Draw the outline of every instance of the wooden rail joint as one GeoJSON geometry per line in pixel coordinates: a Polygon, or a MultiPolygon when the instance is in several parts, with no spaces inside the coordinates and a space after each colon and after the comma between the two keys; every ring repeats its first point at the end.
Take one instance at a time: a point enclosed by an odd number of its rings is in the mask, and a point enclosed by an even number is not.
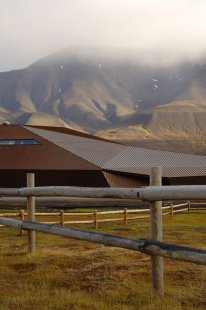
{"type": "Polygon", "coordinates": [[[140,252],[144,253],[145,254],[156,256],[161,256],[163,257],[172,259],[185,261],[197,264],[201,264],[206,265],[206,251],[205,249],[201,249],[189,247],[181,246],[173,244],[161,242],[149,239],[138,239],[143,241],[143,243],[139,248],[140,252]]]}

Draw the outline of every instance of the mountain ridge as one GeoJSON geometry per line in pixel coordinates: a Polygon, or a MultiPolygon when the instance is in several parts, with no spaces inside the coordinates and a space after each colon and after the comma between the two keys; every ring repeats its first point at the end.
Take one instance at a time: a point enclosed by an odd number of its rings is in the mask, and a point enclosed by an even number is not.
{"type": "Polygon", "coordinates": [[[0,121],[9,121],[13,123],[22,123],[34,125],[45,124],[65,126],[103,136],[105,134],[107,138],[114,138],[112,131],[116,130],[119,140],[125,137],[127,132],[127,140],[144,139],[154,137],[166,139],[175,136],[185,137],[203,138],[206,132],[206,125],[204,121],[206,114],[206,65],[192,62],[187,62],[167,67],[159,66],[151,66],[139,63],[135,61],[118,58],[116,60],[103,55],[85,53],[76,54],[65,50],[40,60],[24,69],[0,73],[0,121]],[[134,129],[128,131],[129,127],[134,129]]]}

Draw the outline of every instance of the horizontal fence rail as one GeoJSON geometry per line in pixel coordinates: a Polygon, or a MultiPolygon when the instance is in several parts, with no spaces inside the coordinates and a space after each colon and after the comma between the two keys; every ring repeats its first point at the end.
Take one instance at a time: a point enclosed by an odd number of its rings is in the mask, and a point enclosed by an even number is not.
{"type": "Polygon", "coordinates": [[[141,239],[135,239],[127,238],[106,234],[102,234],[94,232],[90,232],[85,230],[65,227],[56,226],[40,223],[27,221],[23,221],[4,218],[0,218],[0,223],[12,227],[19,228],[29,230],[42,232],[81,240],[89,241],[122,248],[139,251],[151,255],[155,255],[178,260],[182,260],[195,263],[202,264],[206,265],[206,250],[202,249],[198,249],[171,244],[162,242],[158,242],[153,240],[141,239]]]}
{"type": "MultiPolygon", "coordinates": [[[[124,210],[103,211],[83,212],[65,212],[62,210],[59,212],[35,212],[35,216],[43,217],[47,216],[58,216],[62,218],[58,221],[41,221],[41,223],[52,224],[58,224],[62,225],[67,224],[90,224],[94,223],[96,229],[99,223],[114,222],[119,221],[123,221],[125,226],[127,226],[127,221],[130,221],[138,219],[148,218],[151,216],[146,214],[138,216],[128,216],[128,214],[150,213],[150,209],[144,208],[146,209],[129,209],[125,208],[124,210]],[[65,217],[69,217],[74,217],[91,216],[95,218],[92,220],[65,220],[65,217]],[[111,215],[114,214],[121,214],[125,216],[118,218],[102,219],[98,218],[98,216],[107,215],[111,215]]],[[[175,205],[169,205],[161,208],[165,210],[171,209],[169,212],[162,212],[162,216],[170,214],[173,219],[173,213],[177,213],[183,211],[189,211],[190,202],[185,202],[187,203],[183,203],[175,205]],[[181,208],[181,209],[173,210],[177,208],[181,208]],[[186,208],[182,208],[182,207],[188,206],[186,208]]],[[[19,211],[21,212],[15,213],[0,213],[0,217],[18,217],[23,220],[29,214],[23,210],[19,211]]]]}
{"type": "MultiPolygon", "coordinates": [[[[137,199],[133,199],[103,198],[87,198],[81,197],[83,198],[75,197],[68,197],[62,196],[56,197],[49,196],[45,197],[36,197],[36,206],[54,206],[83,207],[117,207],[136,207],[137,205],[137,199]]],[[[0,205],[5,206],[26,206],[27,202],[27,198],[25,197],[12,197],[2,196],[2,194],[0,194],[0,205]]]]}
{"type": "Polygon", "coordinates": [[[96,198],[107,198],[130,199],[135,199],[151,201],[183,200],[206,200],[206,185],[185,185],[183,186],[151,186],[144,188],[98,188],[76,187],[61,187],[57,186],[45,187],[38,187],[16,188],[0,188],[0,196],[7,196],[24,197],[33,196],[37,197],[44,196],[68,196],[73,197],[96,198]]]}

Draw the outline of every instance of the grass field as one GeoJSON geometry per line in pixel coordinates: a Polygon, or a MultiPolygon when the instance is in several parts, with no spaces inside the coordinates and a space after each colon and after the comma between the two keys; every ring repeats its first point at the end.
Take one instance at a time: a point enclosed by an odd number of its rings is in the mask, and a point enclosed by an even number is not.
{"type": "MultiPolygon", "coordinates": [[[[0,229],[0,309],[33,309],[38,310],[55,309],[77,309],[100,310],[107,309],[111,310],[148,309],[169,309],[173,310],[186,309],[206,309],[206,266],[164,259],[165,279],[165,298],[159,298],[151,294],[150,280],[150,257],[137,252],[80,241],[40,233],[36,233],[37,245],[37,250],[35,254],[27,254],[27,238],[26,231],[22,238],[16,229],[4,227],[0,229]]],[[[164,217],[164,241],[172,242],[177,244],[186,245],[202,248],[206,248],[206,211],[189,214],[176,214],[172,221],[169,215],[164,217]]],[[[126,228],[120,223],[114,223],[102,224],[97,231],[136,238],[149,238],[149,222],[147,218],[130,222],[126,228]]],[[[85,225],[81,226],[93,230],[95,229],[85,225]]]]}

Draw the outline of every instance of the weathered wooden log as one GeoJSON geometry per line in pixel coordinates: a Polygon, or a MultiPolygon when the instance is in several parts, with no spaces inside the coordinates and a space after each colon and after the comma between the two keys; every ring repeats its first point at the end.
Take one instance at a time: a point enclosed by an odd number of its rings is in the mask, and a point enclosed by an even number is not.
{"type": "MultiPolygon", "coordinates": [[[[35,221],[35,197],[33,196],[27,196],[27,210],[28,214],[27,216],[29,221],[35,221]]],[[[30,231],[32,230],[28,231],[28,250],[30,253],[35,252],[35,246],[36,243],[35,238],[35,231],[30,231]]],[[[34,187],[35,185],[35,178],[33,173],[27,173],[27,186],[30,187],[34,187]]]]}
{"type": "Polygon", "coordinates": [[[61,210],[60,215],[61,218],[60,223],[62,227],[64,224],[64,210],[61,210]]]}
{"type": "Polygon", "coordinates": [[[173,213],[177,213],[183,211],[188,210],[188,208],[184,208],[184,209],[177,210],[173,210],[173,213]]]}
{"type": "Polygon", "coordinates": [[[92,220],[79,220],[75,221],[64,221],[64,224],[92,224],[95,222],[92,220]]]}
{"type": "MultiPolygon", "coordinates": [[[[40,223],[51,224],[59,224],[63,226],[62,224],[85,224],[94,223],[94,220],[77,220],[73,221],[69,220],[70,221],[65,221],[64,219],[63,223],[62,220],[60,222],[56,221],[40,221],[40,223]]],[[[98,223],[100,222],[105,223],[103,222],[108,222],[123,221],[123,219],[125,224],[125,217],[123,218],[118,218],[102,219],[98,219],[98,223]]],[[[127,217],[127,221],[130,220],[128,221],[139,219],[147,218],[151,217],[148,215],[144,215],[146,216],[141,216],[127,217]]],[[[91,215],[94,215],[94,213],[91,213],[91,215]]],[[[81,214],[82,213],[78,214],[81,215],[81,214]]],[[[98,214],[99,216],[99,211],[98,214]]],[[[65,216],[65,213],[64,214],[65,216]]]]}
{"type": "MultiPolygon", "coordinates": [[[[64,212],[64,216],[90,216],[94,214],[93,212],[82,212],[76,213],[68,212],[64,212]]],[[[35,215],[38,216],[60,216],[60,212],[36,212],[35,215]]],[[[125,211],[123,210],[120,210],[116,211],[98,211],[98,214],[101,215],[118,214],[124,214],[125,211]]],[[[2,213],[1,212],[0,217],[18,217],[19,215],[19,213],[2,213]]],[[[140,210],[134,211],[133,209],[131,213],[130,210],[127,210],[127,213],[132,214],[137,213],[141,213],[146,211],[144,210],[140,210]]],[[[24,214],[26,217],[28,213],[26,212],[24,212],[24,214]]]]}
{"type": "Polygon", "coordinates": [[[36,196],[66,196],[73,197],[96,198],[106,198],[129,199],[134,199],[150,201],[183,200],[206,200],[206,185],[181,185],[179,186],[151,186],[144,188],[97,188],[75,187],[60,187],[62,186],[44,187],[16,188],[8,189],[4,188],[0,188],[0,196],[14,196],[19,197],[36,196]]]}
{"type": "Polygon", "coordinates": [[[78,212],[80,213],[76,212],[65,212],[65,214],[64,212],[65,216],[89,216],[93,215],[93,212],[78,212]]]}
{"type": "Polygon", "coordinates": [[[18,217],[19,215],[19,213],[2,213],[1,212],[0,217],[6,217],[4,216],[9,217],[18,217]]]}
{"type": "Polygon", "coordinates": [[[124,210],[124,225],[126,228],[127,224],[127,218],[128,210],[126,207],[124,210]]]}
{"type": "Polygon", "coordinates": [[[170,209],[171,205],[169,205],[161,208],[163,209],[161,210],[170,209]]]}
{"type": "MultiPolygon", "coordinates": [[[[162,241],[163,237],[162,226],[162,201],[151,201],[150,204],[150,233],[151,239],[155,240],[156,241],[162,241]]],[[[152,254],[151,259],[151,273],[152,287],[155,292],[162,296],[164,295],[164,279],[163,262],[163,258],[152,254]]],[[[155,187],[157,186],[161,186],[162,184],[162,171],[161,167],[154,167],[151,169],[150,180],[150,185],[155,187]]]]}
{"type": "Polygon", "coordinates": [[[142,213],[146,212],[150,212],[150,209],[137,209],[135,210],[128,210],[127,213],[141,213],[144,212],[142,213]]]}
{"type": "Polygon", "coordinates": [[[95,229],[99,228],[98,227],[98,213],[96,209],[94,212],[94,221],[95,229]]]}
{"type": "Polygon", "coordinates": [[[60,212],[36,212],[35,215],[38,216],[60,216],[60,212]]]}
{"type": "MultiPolygon", "coordinates": [[[[137,199],[129,199],[107,198],[87,198],[81,197],[83,198],[73,197],[62,197],[60,196],[56,197],[48,196],[46,197],[36,197],[35,203],[36,202],[36,207],[43,206],[50,206],[81,207],[119,207],[138,207],[137,204],[137,199]]],[[[5,197],[1,196],[0,199],[0,205],[7,206],[26,206],[26,197],[9,197],[5,196],[5,197]]],[[[139,205],[143,204],[145,204],[139,201],[139,205]]]]}
{"type": "Polygon", "coordinates": [[[175,218],[174,217],[174,207],[172,203],[171,205],[170,213],[171,215],[171,219],[175,218]]]}
{"type": "Polygon", "coordinates": [[[182,185],[178,186],[151,186],[146,188],[140,189],[139,188],[139,193],[137,193],[138,197],[143,200],[154,201],[158,201],[179,200],[206,200],[206,185],[182,185]]]}
{"type": "MultiPolygon", "coordinates": [[[[24,210],[20,210],[19,216],[20,218],[20,220],[24,221],[25,217],[25,213],[24,210]]],[[[23,230],[21,227],[20,232],[21,237],[23,234],[23,230]]]]}
{"type": "Polygon", "coordinates": [[[183,203],[181,204],[173,205],[173,208],[176,208],[186,206],[189,204],[187,203],[183,203]]]}
{"type": "Polygon", "coordinates": [[[124,210],[119,210],[115,211],[98,211],[98,214],[102,215],[117,214],[123,214],[124,212],[124,210]]]}
{"type": "Polygon", "coordinates": [[[14,196],[19,197],[36,196],[69,196],[73,197],[96,198],[116,198],[133,199],[137,199],[137,188],[101,188],[73,187],[55,186],[49,187],[40,187],[20,188],[16,188],[10,189],[0,188],[0,196],[14,196]]]}
{"type": "Polygon", "coordinates": [[[132,250],[140,251],[147,254],[160,256],[173,259],[186,261],[194,263],[206,265],[206,250],[182,246],[160,242],[152,240],[140,239],[135,239],[127,238],[106,234],[102,234],[85,230],[60,226],[44,224],[36,222],[23,221],[5,218],[0,218],[0,224],[12,227],[25,229],[26,230],[33,230],[45,233],[82,240],[94,242],[132,250]]]}
{"type": "Polygon", "coordinates": [[[176,245],[173,244],[160,242],[152,240],[145,240],[142,253],[143,252],[149,254],[160,256],[173,259],[191,262],[198,264],[201,264],[206,265],[206,250],[204,249],[199,249],[195,248],[176,245]]]}
{"type": "Polygon", "coordinates": [[[188,203],[188,214],[192,213],[190,212],[191,206],[191,204],[189,200],[188,203]]]}

